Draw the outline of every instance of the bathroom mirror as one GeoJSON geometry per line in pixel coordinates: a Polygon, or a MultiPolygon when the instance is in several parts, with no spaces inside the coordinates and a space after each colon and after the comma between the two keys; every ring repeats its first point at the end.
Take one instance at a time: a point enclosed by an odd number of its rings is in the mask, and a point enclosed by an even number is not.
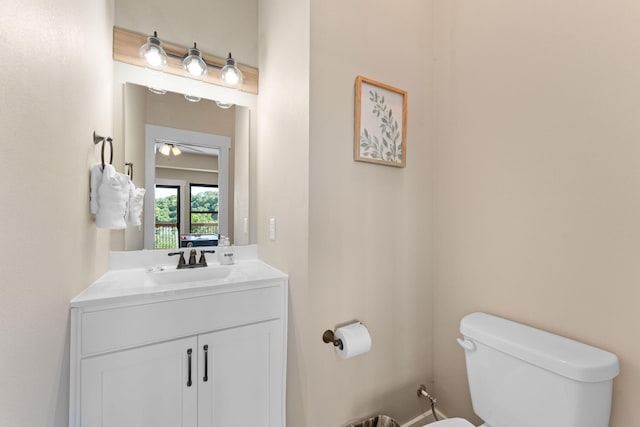
{"type": "Polygon", "coordinates": [[[162,236],[168,233],[172,242],[179,235],[178,245],[193,241],[194,245],[205,244],[208,239],[216,239],[219,234],[231,237],[232,243],[238,245],[254,243],[255,230],[251,186],[253,176],[250,153],[255,147],[255,96],[191,79],[169,75],[156,71],[116,62],[114,66],[116,110],[114,128],[124,146],[123,163],[133,163],[134,185],[147,188],[142,227],[129,228],[123,232],[112,232],[112,250],[132,250],[165,248],[162,236]],[[169,217],[156,220],[155,201],[157,197],[163,209],[172,211],[169,217]],[[152,93],[150,86],[156,93],[160,88],[165,94],[152,93]],[[198,97],[200,102],[191,102],[198,97]]]}

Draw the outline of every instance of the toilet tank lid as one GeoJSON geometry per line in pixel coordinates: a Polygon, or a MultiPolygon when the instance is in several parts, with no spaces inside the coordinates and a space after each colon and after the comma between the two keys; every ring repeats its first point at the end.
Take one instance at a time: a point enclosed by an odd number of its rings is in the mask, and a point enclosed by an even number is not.
{"type": "Polygon", "coordinates": [[[557,335],[515,322],[488,314],[479,312],[467,315],[460,322],[460,332],[466,337],[522,360],[565,377],[584,382],[597,382],[610,380],[619,374],[619,364],[617,356],[609,352],[557,335]]]}

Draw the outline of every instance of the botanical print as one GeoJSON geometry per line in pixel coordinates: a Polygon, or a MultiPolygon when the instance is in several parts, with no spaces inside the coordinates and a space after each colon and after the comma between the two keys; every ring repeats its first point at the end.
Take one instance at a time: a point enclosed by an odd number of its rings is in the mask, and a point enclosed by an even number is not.
{"type": "Polygon", "coordinates": [[[402,159],[402,141],[400,138],[399,123],[393,115],[393,109],[386,105],[384,95],[379,94],[377,89],[368,90],[369,100],[373,105],[371,112],[378,124],[379,133],[372,129],[372,133],[364,126],[361,132],[360,137],[361,154],[364,156],[389,162],[401,163],[402,159]]]}
{"type": "Polygon", "coordinates": [[[406,160],[406,114],[407,96],[406,92],[381,83],[358,76],[356,80],[354,155],[355,160],[391,166],[404,167],[406,160]]]}

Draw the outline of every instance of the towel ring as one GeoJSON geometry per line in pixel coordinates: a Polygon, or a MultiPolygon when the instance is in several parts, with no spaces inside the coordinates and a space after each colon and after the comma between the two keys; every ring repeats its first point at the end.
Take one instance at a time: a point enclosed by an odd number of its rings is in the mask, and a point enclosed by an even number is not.
{"type": "Polygon", "coordinates": [[[105,164],[104,157],[105,145],[105,141],[109,143],[110,147],[110,157],[109,164],[112,164],[113,156],[113,141],[111,137],[105,137],[98,135],[97,135],[94,130],[93,134],[93,138],[94,144],[98,144],[98,143],[102,142],[101,154],[101,158],[102,168],[104,169],[105,164]]]}
{"type": "Polygon", "coordinates": [[[103,169],[105,165],[104,155],[105,147],[105,141],[109,143],[110,145],[110,155],[109,164],[112,164],[113,156],[113,147],[112,138],[108,137],[102,141],[101,157],[102,165],[103,169]]]}

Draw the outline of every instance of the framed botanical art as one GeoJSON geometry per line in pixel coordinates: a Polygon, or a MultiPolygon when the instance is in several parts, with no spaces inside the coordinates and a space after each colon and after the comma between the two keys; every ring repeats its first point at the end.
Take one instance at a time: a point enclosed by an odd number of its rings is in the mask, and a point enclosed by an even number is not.
{"type": "Polygon", "coordinates": [[[407,92],[391,86],[358,75],[355,86],[355,119],[354,142],[354,160],[396,167],[405,167],[406,163],[407,96],[407,92]]]}

